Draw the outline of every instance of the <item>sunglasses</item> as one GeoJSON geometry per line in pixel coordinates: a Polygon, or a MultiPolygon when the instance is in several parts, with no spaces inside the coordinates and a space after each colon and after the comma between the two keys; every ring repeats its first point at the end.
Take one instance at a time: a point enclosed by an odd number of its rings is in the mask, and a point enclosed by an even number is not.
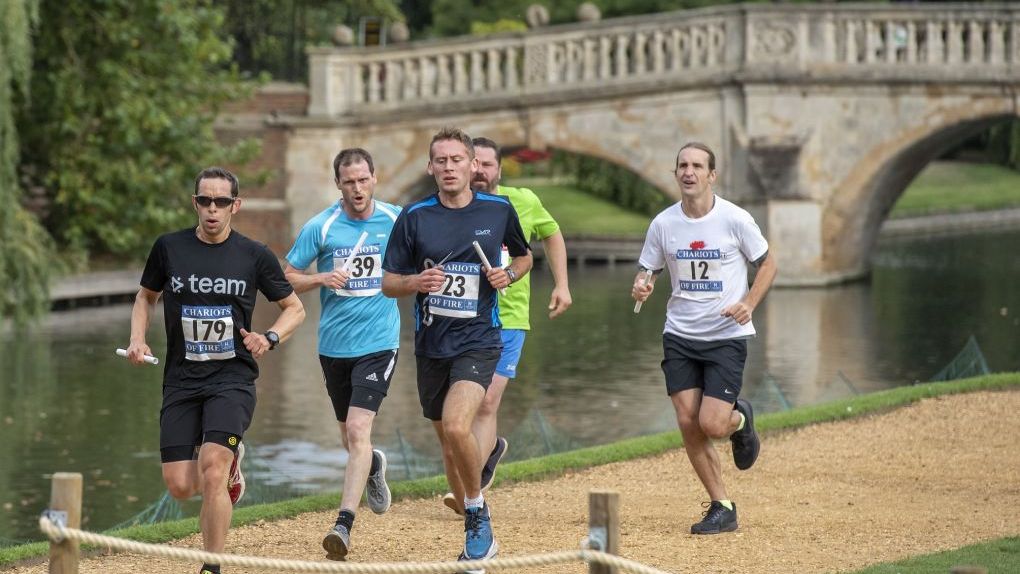
{"type": "Polygon", "coordinates": [[[208,207],[214,203],[217,208],[226,208],[230,206],[234,203],[236,198],[230,197],[212,197],[201,195],[194,195],[193,197],[198,205],[202,207],[208,207]]]}

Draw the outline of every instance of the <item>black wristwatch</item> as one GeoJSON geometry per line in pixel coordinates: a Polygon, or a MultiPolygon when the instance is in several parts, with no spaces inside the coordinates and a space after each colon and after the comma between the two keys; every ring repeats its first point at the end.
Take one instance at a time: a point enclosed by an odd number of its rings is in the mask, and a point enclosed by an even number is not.
{"type": "Polygon", "coordinates": [[[273,350],[280,342],[279,336],[276,332],[269,330],[264,333],[265,338],[269,341],[269,350],[273,350]]]}
{"type": "Polygon", "coordinates": [[[506,267],[505,271],[509,278],[510,283],[512,283],[516,282],[517,278],[516,274],[511,267],[506,267]]]}

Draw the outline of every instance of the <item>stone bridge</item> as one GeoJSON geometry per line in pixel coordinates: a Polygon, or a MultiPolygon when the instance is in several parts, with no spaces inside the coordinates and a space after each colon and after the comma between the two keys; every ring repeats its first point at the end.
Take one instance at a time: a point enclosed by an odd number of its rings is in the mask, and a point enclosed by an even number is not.
{"type": "Polygon", "coordinates": [[[543,28],[517,34],[413,43],[381,48],[311,49],[307,108],[262,119],[262,129],[283,142],[278,197],[262,201],[264,209],[286,209],[292,231],[336,196],[329,162],[341,147],[362,146],[376,157],[380,199],[402,202],[423,182],[429,138],[440,126],[453,125],[508,145],[558,149],[598,157],[630,169],[671,196],[677,192],[671,172],[676,149],[687,140],[703,140],[718,151],[719,193],[742,204],[755,214],[779,258],[782,284],[821,285],[863,276],[882,221],[907,185],[927,163],[962,139],[1018,114],[1020,78],[1020,6],[1003,4],[849,5],[755,5],[717,7],[543,28]]]}

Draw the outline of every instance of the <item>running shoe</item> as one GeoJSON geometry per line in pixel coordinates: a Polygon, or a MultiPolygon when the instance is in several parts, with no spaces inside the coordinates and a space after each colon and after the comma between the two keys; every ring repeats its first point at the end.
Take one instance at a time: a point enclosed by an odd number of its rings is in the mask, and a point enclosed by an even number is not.
{"type": "Polygon", "coordinates": [[[366,496],[368,505],[373,512],[377,514],[383,514],[390,508],[391,502],[391,492],[386,481],[386,473],[387,463],[385,454],[380,449],[372,449],[373,462],[377,462],[377,471],[369,475],[366,487],[366,496]]]}
{"type": "MultiPolygon", "coordinates": [[[[463,570],[458,573],[460,574],[485,574],[486,571],[483,569],[475,569],[473,570],[463,570]]],[[[457,561],[465,561],[470,560],[466,556],[463,551],[458,555],[457,561]]]]}
{"type": "Polygon", "coordinates": [[[495,556],[498,551],[498,544],[493,535],[488,505],[484,505],[480,508],[465,509],[465,544],[463,555],[469,560],[487,559],[495,556]]]}
{"type": "Polygon", "coordinates": [[[459,515],[463,515],[463,511],[461,507],[458,503],[455,496],[452,492],[449,492],[444,495],[442,500],[443,504],[452,510],[459,515]]]}
{"type": "Polygon", "coordinates": [[[236,505],[244,495],[246,486],[244,477],[241,470],[242,461],[245,455],[245,444],[242,442],[239,444],[230,468],[228,481],[227,485],[229,498],[230,498],[232,505],[236,505]]]}
{"type": "Polygon", "coordinates": [[[322,547],[327,553],[327,559],[341,561],[346,560],[346,556],[350,549],[350,533],[346,526],[338,523],[331,528],[322,541],[322,547]]]}
{"type": "Polygon", "coordinates": [[[506,438],[497,436],[495,445],[484,465],[481,474],[481,490],[484,492],[490,487],[494,479],[496,467],[506,453],[508,448],[508,442],[506,438]]]}
{"type": "Polygon", "coordinates": [[[738,526],[737,521],[736,506],[733,502],[733,510],[728,509],[718,501],[712,501],[709,503],[703,503],[703,506],[707,505],[707,509],[703,514],[703,519],[699,522],[691,526],[691,534],[700,535],[717,534],[723,532],[728,532],[736,530],[738,526]]]}
{"type": "Polygon", "coordinates": [[[743,414],[745,418],[744,428],[731,434],[730,439],[732,445],[733,457],[736,467],[741,470],[747,470],[753,466],[759,454],[760,448],[760,440],[754,426],[754,418],[752,406],[749,402],[743,399],[737,399],[735,409],[743,414]]]}

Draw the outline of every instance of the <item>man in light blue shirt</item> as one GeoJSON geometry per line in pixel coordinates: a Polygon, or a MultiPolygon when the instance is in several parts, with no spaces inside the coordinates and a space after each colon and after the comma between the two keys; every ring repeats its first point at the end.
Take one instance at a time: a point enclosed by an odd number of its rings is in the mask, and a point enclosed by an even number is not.
{"type": "Polygon", "coordinates": [[[351,148],[340,151],[333,163],[335,182],[343,197],[306,223],[287,256],[286,276],[299,294],[319,287],[321,306],[318,351],[326,385],[339,425],[342,441],[349,453],[338,519],[322,542],[328,558],[342,561],[348,553],[355,512],[364,492],[372,511],[382,515],[390,506],[390,492],[385,480],[386,460],[383,451],[372,448],[371,433],[373,421],[388,390],[395,366],[399,341],[399,316],[396,301],[382,294],[382,260],[400,207],[373,199],[376,180],[372,158],[365,149],[351,148]],[[310,273],[306,270],[315,260],[317,273],[310,273]]]}

